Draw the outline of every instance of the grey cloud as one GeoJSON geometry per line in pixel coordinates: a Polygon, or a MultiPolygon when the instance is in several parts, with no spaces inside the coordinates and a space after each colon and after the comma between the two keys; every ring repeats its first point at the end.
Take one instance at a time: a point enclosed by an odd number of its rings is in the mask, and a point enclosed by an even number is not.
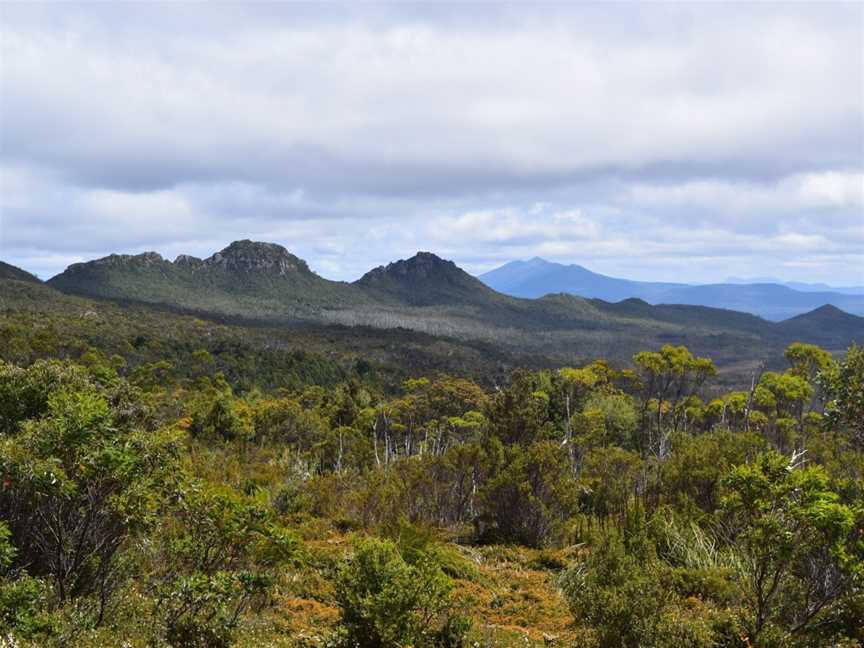
{"type": "Polygon", "coordinates": [[[58,271],[69,257],[156,248],[159,252],[206,254],[234,238],[251,237],[281,241],[328,276],[351,278],[378,264],[430,246],[478,271],[517,256],[545,255],[630,272],[635,251],[646,255],[640,271],[646,279],[677,274],[687,258],[701,279],[726,276],[730,269],[704,260],[733,258],[751,275],[787,268],[791,277],[856,282],[863,235],[861,204],[794,192],[795,177],[864,176],[863,8],[858,5],[656,5],[639,10],[619,5],[414,4],[18,5],[0,5],[0,163],[4,172],[0,210],[1,256],[44,273],[58,271]],[[454,225],[483,210],[492,214],[476,236],[454,225]],[[550,219],[576,209],[585,217],[564,227],[550,219]]]}
{"type": "Polygon", "coordinates": [[[681,46],[637,33],[630,39],[609,43],[570,16],[563,29],[544,24],[532,31],[509,24],[496,28],[448,31],[435,21],[370,25],[336,16],[310,30],[307,22],[267,24],[248,19],[223,42],[195,30],[186,38],[149,32],[125,39],[104,29],[120,18],[110,10],[101,31],[87,22],[72,34],[10,28],[4,46],[5,157],[54,165],[94,185],[136,190],[168,187],[175,183],[238,179],[278,184],[287,180],[327,190],[418,194],[514,186],[553,186],[595,173],[684,177],[696,175],[777,176],[807,167],[857,163],[862,130],[854,84],[860,79],[861,65],[848,56],[861,37],[837,23],[830,34],[795,17],[758,14],[765,24],[738,24],[736,42],[745,52],[712,51],[727,44],[711,23],[716,11],[704,16],[687,12],[672,24],[689,25],[681,46]],[[797,79],[778,73],[786,65],[801,67],[797,79]],[[727,66],[739,80],[717,82],[727,66]],[[772,48],[761,41],[771,29],[778,33],[772,48]],[[826,70],[808,57],[823,56],[826,70]],[[806,50],[797,61],[794,48],[806,50]]]}

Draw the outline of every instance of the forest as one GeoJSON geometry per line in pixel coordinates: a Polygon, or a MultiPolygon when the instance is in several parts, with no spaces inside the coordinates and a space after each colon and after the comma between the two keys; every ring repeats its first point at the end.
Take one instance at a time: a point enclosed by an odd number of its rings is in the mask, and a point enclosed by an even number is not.
{"type": "Polygon", "coordinates": [[[569,367],[514,367],[503,362],[482,364],[450,348],[422,357],[418,338],[394,330],[380,349],[374,337],[350,347],[333,332],[273,334],[169,313],[56,297],[56,301],[5,302],[0,327],[0,646],[160,646],[214,648],[225,646],[463,646],[706,647],[861,646],[864,638],[864,347],[833,354],[813,344],[793,343],[785,349],[785,368],[761,368],[730,390],[711,359],[671,344],[638,352],[626,364],[597,360],[569,367]]]}

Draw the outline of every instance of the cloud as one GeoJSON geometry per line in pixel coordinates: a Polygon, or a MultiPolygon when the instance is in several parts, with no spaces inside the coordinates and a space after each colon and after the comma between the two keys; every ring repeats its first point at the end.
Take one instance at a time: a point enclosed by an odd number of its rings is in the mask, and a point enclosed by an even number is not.
{"type": "Polygon", "coordinates": [[[678,207],[687,206],[710,208],[720,211],[749,212],[770,212],[774,214],[791,209],[847,209],[854,213],[864,209],[864,172],[829,171],[797,174],[785,177],[771,183],[758,183],[742,181],[732,182],[725,180],[694,180],[678,184],[655,184],[635,183],[630,188],[629,200],[648,206],[678,207]]]}
{"type": "Polygon", "coordinates": [[[156,248],[165,253],[207,253],[236,237],[277,239],[330,276],[352,279],[370,266],[430,247],[476,270],[516,256],[548,255],[560,260],[595,262],[608,271],[631,271],[634,255],[645,255],[640,277],[676,276],[685,257],[698,261],[694,279],[730,274],[705,262],[736,248],[761,275],[788,261],[791,277],[852,282],[859,273],[864,174],[864,66],[861,59],[864,9],[855,5],[680,5],[643,8],[585,5],[231,5],[7,5],[0,20],[0,239],[4,257],[50,275],[66,257],[156,248]],[[830,248],[836,256],[799,272],[802,255],[821,255],[830,248]]]}

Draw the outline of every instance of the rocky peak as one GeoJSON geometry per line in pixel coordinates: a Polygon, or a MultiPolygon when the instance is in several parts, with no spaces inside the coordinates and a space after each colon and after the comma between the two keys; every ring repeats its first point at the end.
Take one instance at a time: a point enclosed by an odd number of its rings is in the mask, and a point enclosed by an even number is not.
{"type": "Polygon", "coordinates": [[[136,255],[119,254],[113,254],[93,262],[94,263],[104,265],[117,265],[136,264],[151,265],[164,262],[165,260],[159,253],[152,251],[147,251],[136,255]]]}
{"type": "Polygon", "coordinates": [[[148,251],[137,255],[121,254],[113,254],[91,261],[72,264],[67,268],[67,271],[77,271],[89,267],[97,266],[120,267],[133,265],[142,266],[150,266],[165,263],[165,259],[158,252],[148,251]]]}
{"type": "Polygon", "coordinates": [[[255,242],[248,240],[234,242],[202,262],[207,265],[234,272],[255,272],[282,275],[298,272],[310,272],[305,262],[290,253],[282,246],[272,243],[255,242]]]}
{"type": "Polygon", "coordinates": [[[462,273],[452,261],[445,260],[432,253],[420,251],[411,258],[390,263],[386,266],[380,266],[368,272],[361,280],[372,280],[389,276],[398,279],[428,279],[462,273]]]}
{"type": "Polygon", "coordinates": [[[809,312],[809,314],[814,315],[818,314],[819,315],[836,317],[837,316],[847,315],[847,313],[839,308],[838,308],[832,304],[825,304],[809,312]]]}
{"type": "Polygon", "coordinates": [[[205,264],[202,259],[190,255],[180,254],[175,258],[174,262],[175,266],[193,268],[202,268],[205,264]]]}

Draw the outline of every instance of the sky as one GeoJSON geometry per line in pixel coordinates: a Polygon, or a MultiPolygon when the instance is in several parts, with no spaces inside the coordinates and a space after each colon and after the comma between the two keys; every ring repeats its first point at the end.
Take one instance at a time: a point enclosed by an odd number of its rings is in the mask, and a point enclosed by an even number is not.
{"type": "Polygon", "coordinates": [[[206,257],[238,238],[281,243],[327,278],[353,280],[373,267],[428,249],[474,273],[535,256],[632,279],[695,282],[720,281],[727,277],[766,277],[844,285],[864,284],[864,3],[545,4],[541,3],[320,3],[20,4],[3,1],[0,5],[0,258],[48,279],[71,263],[107,255],[155,250],[170,259],[182,253],[206,257]]]}

